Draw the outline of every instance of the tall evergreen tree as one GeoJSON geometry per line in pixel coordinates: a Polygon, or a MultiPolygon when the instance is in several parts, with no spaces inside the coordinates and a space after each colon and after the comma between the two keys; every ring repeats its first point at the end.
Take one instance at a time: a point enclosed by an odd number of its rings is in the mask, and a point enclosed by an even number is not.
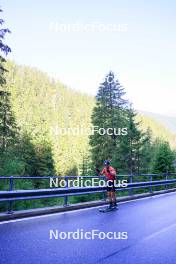
{"type": "MultiPolygon", "coordinates": [[[[1,88],[0,91],[0,145],[1,153],[5,153],[4,152],[8,147],[9,146],[14,143],[16,131],[17,131],[15,120],[11,109],[10,98],[10,93],[6,91],[6,85],[5,87],[6,82],[5,73],[7,71],[4,66],[4,64],[6,61],[4,55],[6,55],[11,51],[10,47],[6,44],[4,42],[5,37],[6,33],[10,33],[10,30],[7,28],[2,28],[4,21],[3,19],[0,19],[0,27],[1,25],[0,32],[0,80],[0,84],[1,88]]],[[[1,8],[0,12],[2,12],[1,8]]]]}
{"type": "MultiPolygon", "coordinates": [[[[6,61],[5,57],[3,56],[6,55],[10,52],[11,52],[11,51],[10,47],[6,44],[5,45],[4,40],[6,33],[10,33],[10,30],[7,28],[2,28],[3,23],[4,25],[4,20],[2,19],[0,19],[0,86],[4,85],[6,82],[6,80],[4,76],[4,73],[7,72],[7,71],[4,66],[4,64],[6,61]]],[[[2,12],[1,8],[0,10],[0,14],[2,12]]]]}
{"type": "Polygon", "coordinates": [[[1,153],[4,153],[7,149],[7,148],[15,143],[17,131],[17,128],[14,116],[12,111],[11,108],[9,97],[9,93],[4,91],[0,91],[0,145],[1,153]]]}
{"type": "MultiPolygon", "coordinates": [[[[92,122],[93,126],[97,126],[99,129],[103,128],[105,129],[114,128],[117,132],[119,128],[123,128],[124,123],[123,116],[124,112],[128,105],[128,101],[124,99],[125,92],[124,89],[120,84],[118,80],[115,80],[114,72],[109,72],[104,81],[100,86],[96,98],[96,105],[93,110],[92,118],[92,122]]],[[[120,138],[116,133],[109,135],[106,133],[103,135],[99,133],[94,133],[96,134],[90,136],[90,144],[92,148],[92,158],[94,163],[98,166],[102,165],[102,160],[108,157],[113,159],[116,152],[116,148],[118,147],[120,138]]]]}

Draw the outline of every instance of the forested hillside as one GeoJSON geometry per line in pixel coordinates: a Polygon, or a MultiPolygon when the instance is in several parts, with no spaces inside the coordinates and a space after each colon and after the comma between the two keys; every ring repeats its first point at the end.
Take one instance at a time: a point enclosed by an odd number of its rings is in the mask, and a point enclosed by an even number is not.
{"type": "Polygon", "coordinates": [[[153,138],[160,138],[160,139],[168,141],[173,149],[176,149],[176,133],[175,133],[160,121],[158,121],[157,117],[154,116],[156,115],[147,115],[149,114],[139,112],[137,116],[137,121],[141,122],[140,126],[141,128],[141,129],[145,131],[148,127],[150,127],[152,132],[153,138]]]}
{"type": "MultiPolygon", "coordinates": [[[[10,98],[15,120],[21,136],[25,142],[26,154],[30,158],[31,153],[27,149],[29,145],[34,148],[36,168],[32,174],[20,164],[20,168],[13,172],[21,175],[26,174],[31,174],[46,175],[51,173],[55,173],[59,175],[70,174],[81,174],[82,165],[89,155],[88,135],[78,133],[78,135],[72,134],[61,135],[58,128],[89,128],[91,125],[91,116],[95,101],[93,97],[71,90],[58,81],[52,79],[44,73],[36,69],[25,66],[19,66],[9,60],[6,65],[8,72],[6,75],[6,90],[12,94],[10,98]],[[49,166],[54,169],[48,171],[49,166]]],[[[169,141],[172,146],[176,146],[175,141],[175,135],[162,125],[149,117],[140,114],[136,117],[138,121],[142,121],[140,125],[145,131],[148,126],[152,129],[153,137],[159,137],[169,141]]],[[[13,174],[12,170],[8,173],[13,174]]]]}
{"type": "Polygon", "coordinates": [[[175,134],[176,134],[176,114],[175,116],[173,115],[166,115],[155,113],[150,112],[146,111],[139,111],[139,113],[145,116],[151,117],[152,118],[156,121],[157,121],[162,124],[170,131],[175,134]]]}
{"type": "Polygon", "coordinates": [[[88,139],[87,135],[62,135],[58,132],[60,127],[68,128],[81,126],[86,128],[90,126],[90,119],[92,108],[94,104],[94,99],[88,96],[69,89],[62,84],[51,79],[44,73],[35,69],[24,66],[19,66],[12,62],[8,62],[6,66],[8,68],[6,89],[11,93],[11,103],[17,125],[21,129],[21,134],[30,136],[31,143],[39,150],[42,146],[50,145],[54,162],[55,172],[60,175],[67,174],[77,174],[84,157],[87,155],[88,149],[88,139]]]}

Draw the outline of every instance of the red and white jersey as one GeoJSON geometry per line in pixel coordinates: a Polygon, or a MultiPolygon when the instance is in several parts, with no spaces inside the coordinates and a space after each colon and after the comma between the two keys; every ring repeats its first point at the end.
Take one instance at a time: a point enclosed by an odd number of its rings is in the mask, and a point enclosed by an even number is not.
{"type": "Polygon", "coordinates": [[[101,172],[101,174],[104,174],[106,176],[107,180],[115,180],[116,174],[116,170],[111,166],[107,167],[109,168],[106,167],[105,166],[101,172]]]}

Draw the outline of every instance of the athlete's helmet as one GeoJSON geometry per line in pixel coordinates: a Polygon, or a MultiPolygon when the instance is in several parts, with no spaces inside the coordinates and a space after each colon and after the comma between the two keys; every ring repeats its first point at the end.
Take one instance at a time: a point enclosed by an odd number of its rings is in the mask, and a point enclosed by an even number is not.
{"type": "Polygon", "coordinates": [[[104,163],[105,166],[109,166],[110,165],[110,161],[109,160],[105,160],[104,163]]]}

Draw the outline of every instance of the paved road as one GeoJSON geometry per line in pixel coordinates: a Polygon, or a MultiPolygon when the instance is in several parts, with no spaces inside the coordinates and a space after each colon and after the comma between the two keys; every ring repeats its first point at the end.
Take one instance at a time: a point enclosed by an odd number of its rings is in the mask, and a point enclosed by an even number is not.
{"type": "Polygon", "coordinates": [[[99,213],[98,208],[89,209],[53,215],[42,217],[38,217],[5,223],[0,223],[0,264],[15,264],[19,263],[26,264],[44,264],[48,263],[77,264],[90,264],[97,263],[105,264],[109,263],[114,264],[176,264],[176,194],[173,193],[131,202],[120,204],[120,210],[115,212],[104,213],[99,213]],[[127,232],[129,239],[106,239],[102,240],[98,238],[94,239],[65,240],[50,238],[50,230],[61,232],[73,232],[80,228],[85,232],[93,230],[98,230],[102,232],[127,232]]]}

